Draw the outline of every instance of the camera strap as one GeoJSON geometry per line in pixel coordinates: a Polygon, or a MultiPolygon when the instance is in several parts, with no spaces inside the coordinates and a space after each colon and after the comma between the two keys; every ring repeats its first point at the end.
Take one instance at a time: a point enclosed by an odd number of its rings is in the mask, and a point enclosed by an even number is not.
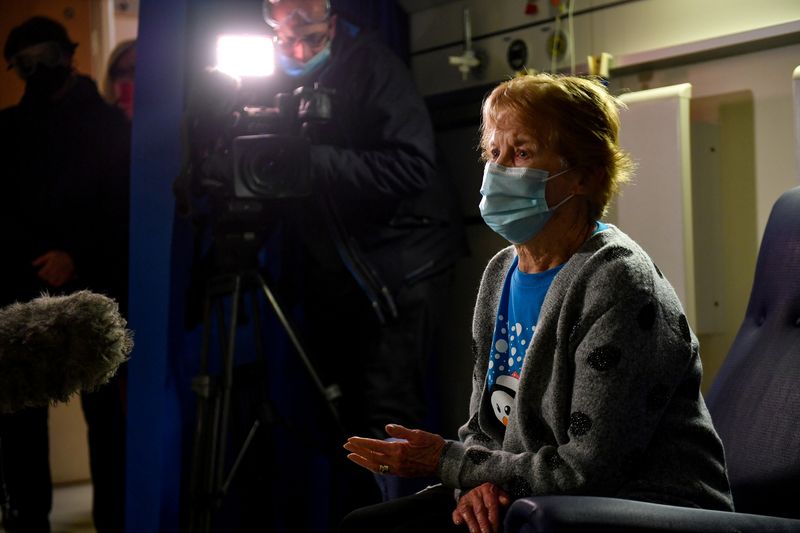
{"type": "Polygon", "coordinates": [[[353,239],[348,235],[338,214],[326,195],[316,195],[320,200],[321,208],[338,253],[343,263],[366,295],[381,325],[387,324],[386,310],[391,318],[397,318],[398,314],[394,299],[388,287],[379,281],[377,275],[364,260],[360,254],[353,239]]]}

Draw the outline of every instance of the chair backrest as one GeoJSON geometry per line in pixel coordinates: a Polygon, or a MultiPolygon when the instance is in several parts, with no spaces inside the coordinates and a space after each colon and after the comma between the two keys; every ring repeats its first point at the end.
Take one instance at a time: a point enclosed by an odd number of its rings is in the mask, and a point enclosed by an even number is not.
{"type": "Polygon", "coordinates": [[[800,488],[800,186],[783,194],[773,206],[759,252],[752,291],[745,317],[727,357],[708,395],[708,404],[713,420],[725,447],[726,457],[736,511],[742,512],[800,518],[800,499],[797,495],[800,488]]]}

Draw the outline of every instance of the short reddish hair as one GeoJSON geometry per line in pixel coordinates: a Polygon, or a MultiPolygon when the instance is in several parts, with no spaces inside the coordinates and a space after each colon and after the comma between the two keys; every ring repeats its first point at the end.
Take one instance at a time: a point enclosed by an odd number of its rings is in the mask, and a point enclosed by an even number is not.
{"type": "Polygon", "coordinates": [[[587,169],[593,175],[599,176],[599,181],[589,185],[590,218],[597,219],[604,214],[612,197],[623,183],[629,180],[634,166],[630,156],[618,145],[619,109],[625,105],[608,93],[607,89],[595,79],[581,77],[544,74],[529,74],[516,77],[500,84],[485,98],[482,108],[481,147],[483,159],[488,159],[489,142],[500,115],[508,113],[524,128],[527,123],[541,137],[536,140],[560,156],[568,167],[587,169]]]}

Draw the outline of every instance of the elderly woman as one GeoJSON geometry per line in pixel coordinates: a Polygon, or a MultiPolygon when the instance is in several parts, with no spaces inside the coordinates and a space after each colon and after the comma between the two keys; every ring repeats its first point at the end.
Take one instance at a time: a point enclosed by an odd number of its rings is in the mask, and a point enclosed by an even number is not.
{"type": "Polygon", "coordinates": [[[419,494],[352,512],[342,524],[342,531],[395,531],[460,530],[465,523],[471,531],[499,531],[505,508],[513,499],[531,495],[560,494],[599,495],[729,511],[733,508],[722,447],[700,393],[701,367],[698,345],[672,287],[646,253],[618,228],[598,221],[619,185],[628,179],[632,163],[618,145],[618,103],[600,84],[588,79],[538,74],[514,78],[496,87],[484,102],[481,146],[486,163],[482,184],[480,209],[486,224],[513,244],[492,258],[481,280],[473,321],[474,371],[468,422],[460,428],[458,442],[429,433],[389,424],[387,434],[402,440],[393,442],[353,437],[345,444],[349,459],[374,472],[408,476],[437,476],[442,484],[419,494]]]}

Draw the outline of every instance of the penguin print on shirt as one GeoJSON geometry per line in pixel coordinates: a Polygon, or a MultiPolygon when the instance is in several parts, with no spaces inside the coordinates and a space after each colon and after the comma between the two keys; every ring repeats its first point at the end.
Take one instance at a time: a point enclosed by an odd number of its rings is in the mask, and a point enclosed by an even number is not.
{"type": "Polygon", "coordinates": [[[496,380],[491,392],[491,401],[495,415],[500,422],[507,427],[510,417],[512,408],[519,384],[519,374],[515,372],[513,375],[500,375],[496,380]]]}
{"type": "Polygon", "coordinates": [[[498,427],[502,432],[513,420],[514,404],[526,354],[535,339],[535,331],[541,307],[548,289],[561,266],[537,274],[528,274],[518,271],[516,259],[509,270],[500,300],[492,345],[489,356],[486,385],[491,409],[499,423],[498,427]]]}

